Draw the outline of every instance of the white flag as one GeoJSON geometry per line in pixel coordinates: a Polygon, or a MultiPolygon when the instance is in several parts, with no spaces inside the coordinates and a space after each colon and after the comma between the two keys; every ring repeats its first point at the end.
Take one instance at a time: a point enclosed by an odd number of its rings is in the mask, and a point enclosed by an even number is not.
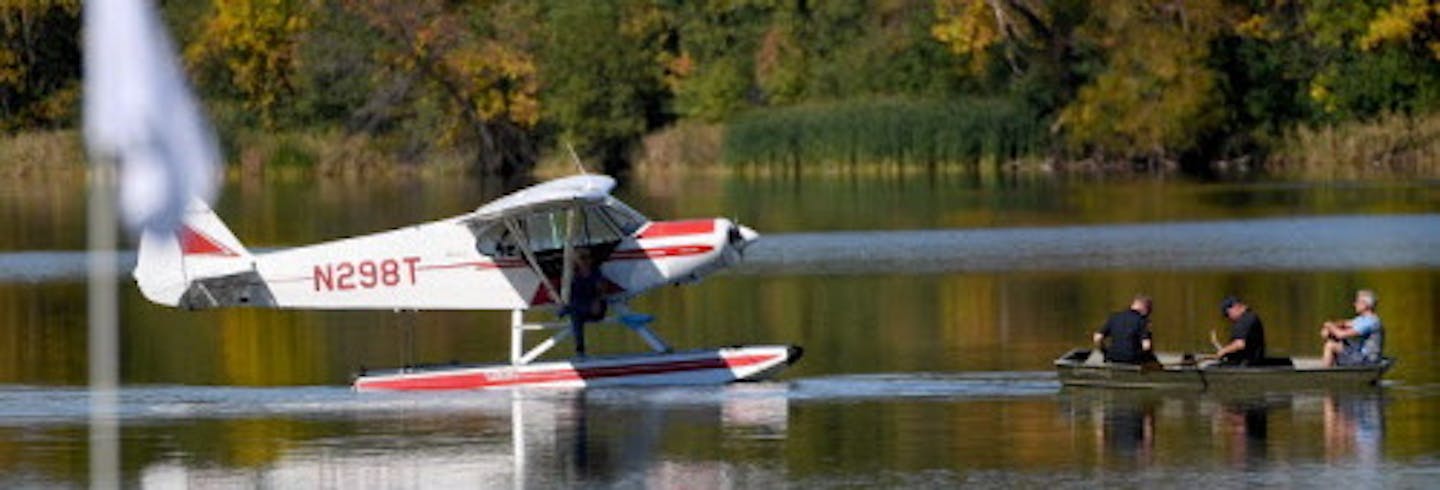
{"type": "Polygon", "coordinates": [[[216,189],[220,157],[213,131],[205,120],[179,66],[174,48],[151,0],[90,0],[84,3],[84,134],[91,158],[115,158],[120,164],[120,200],[123,217],[132,230],[172,231],[179,223],[191,196],[210,202],[216,189]]]}

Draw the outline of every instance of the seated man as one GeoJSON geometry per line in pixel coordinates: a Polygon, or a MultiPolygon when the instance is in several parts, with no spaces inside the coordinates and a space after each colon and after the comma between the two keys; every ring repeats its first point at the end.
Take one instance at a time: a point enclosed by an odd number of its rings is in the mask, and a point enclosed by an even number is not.
{"type": "Polygon", "coordinates": [[[1152,307],[1152,299],[1144,295],[1135,295],[1129,309],[1112,314],[1101,328],[1093,336],[1094,345],[1104,354],[1105,362],[1139,364],[1155,361],[1155,356],[1152,349],[1152,335],[1148,316],[1152,307]],[[1108,349],[1104,343],[1106,338],[1110,339],[1108,349]]]}
{"type": "Polygon", "coordinates": [[[1377,299],[1373,291],[1361,290],[1356,293],[1353,305],[1357,316],[1348,320],[1335,320],[1324,322],[1319,334],[1326,339],[1323,349],[1322,360],[1325,366],[1351,366],[1377,364],[1381,361],[1383,345],[1383,329],[1380,319],[1376,313],[1377,299]]]}
{"type": "Polygon", "coordinates": [[[1219,359],[1222,365],[1239,366],[1262,365],[1265,361],[1265,337],[1263,324],[1258,315],[1239,299],[1233,296],[1222,299],[1221,308],[1222,315],[1232,322],[1228,343],[1218,346],[1215,357],[1219,359]]]}

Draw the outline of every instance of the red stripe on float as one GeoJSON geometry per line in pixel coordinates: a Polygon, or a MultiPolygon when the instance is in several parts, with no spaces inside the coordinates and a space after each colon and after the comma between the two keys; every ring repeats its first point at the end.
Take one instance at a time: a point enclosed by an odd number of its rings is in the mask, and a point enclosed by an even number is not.
{"type": "Polygon", "coordinates": [[[447,390],[487,388],[626,376],[648,375],[711,369],[733,369],[778,360],[781,356],[776,354],[766,355],[745,355],[726,358],[706,358],[650,364],[634,364],[585,368],[578,370],[568,367],[544,371],[518,372],[491,380],[484,372],[465,372],[426,374],[400,379],[357,382],[357,387],[368,389],[401,390],[447,390]]]}

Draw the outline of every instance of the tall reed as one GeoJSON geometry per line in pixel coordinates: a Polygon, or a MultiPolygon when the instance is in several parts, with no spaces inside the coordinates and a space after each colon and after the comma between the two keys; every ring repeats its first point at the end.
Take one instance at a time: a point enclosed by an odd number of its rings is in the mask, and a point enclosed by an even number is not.
{"type": "Polygon", "coordinates": [[[734,118],[727,124],[722,147],[722,160],[731,165],[786,165],[804,168],[816,166],[859,166],[871,163],[911,165],[973,164],[982,160],[1007,161],[1041,152],[1045,144],[1045,126],[1038,115],[1020,104],[1000,99],[972,98],[948,101],[932,101],[896,98],[882,98],[753,111],[734,118]]]}
{"type": "Polygon", "coordinates": [[[1266,170],[1272,174],[1309,179],[1332,179],[1434,177],[1440,176],[1440,113],[1413,116],[1394,114],[1382,116],[1372,120],[1349,122],[1333,125],[1300,126],[1288,132],[1265,164],[1266,170]]]}

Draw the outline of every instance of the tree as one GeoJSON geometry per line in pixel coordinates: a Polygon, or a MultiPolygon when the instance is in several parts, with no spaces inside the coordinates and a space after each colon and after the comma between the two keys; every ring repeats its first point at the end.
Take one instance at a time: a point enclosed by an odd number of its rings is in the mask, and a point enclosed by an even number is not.
{"type": "Polygon", "coordinates": [[[243,94],[246,107],[258,113],[261,123],[268,128],[277,127],[277,111],[291,105],[295,92],[294,75],[300,62],[298,52],[301,39],[312,23],[311,17],[316,6],[313,0],[213,0],[213,9],[197,39],[187,47],[185,55],[194,65],[212,61],[221,65],[228,76],[226,81],[243,94]]]}
{"type": "Polygon", "coordinates": [[[675,99],[674,111],[680,115],[710,121],[719,121],[758,102],[751,97],[754,92],[755,53],[763,34],[770,7],[761,1],[737,1],[733,2],[683,2],[673,8],[676,61],[667,81],[675,99]]]}
{"type": "MultiPolygon", "coordinates": [[[[1312,84],[1311,94],[1331,117],[1341,119],[1366,117],[1385,112],[1413,112],[1433,110],[1440,105],[1440,5],[1424,0],[1404,0],[1376,1],[1372,0],[1348,7],[1354,19],[1337,27],[1342,48],[1333,62],[1317,75],[1312,84]]],[[[1339,15],[1333,12],[1326,19],[1339,15]]]]}
{"type": "Polygon", "coordinates": [[[1206,0],[1182,3],[1156,0],[1138,2],[1106,1],[1080,34],[1105,51],[1105,67],[1094,79],[1080,88],[1075,99],[1065,106],[1057,120],[1071,146],[1078,151],[1127,158],[1144,158],[1152,161],[1172,159],[1193,148],[1220,127],[1226,116],[1216,72],[1206,65],[1212,41],[1234,24],[1234,13],[1220,0],[1206,0]]]}
{"type": "MultiPolygon", "coordinates": [[[[429,119],[441,145],[473,147],[476,170],[508,178],[531,167],[537,155],[532,131],[540,119],[538,70],[533,55],[532,28],[536,23],[528,3],[517,0],[459,4],[442,0],[343,0],[344,9],[361,17],[386,43],[375,55],[385,71],[378,75],[398,82],[377,85],[399,87],[405,96],[389,98],[391,102],[408,102],[415,106],[414,119],[429,119]]],[[[423,138],[428,134],[420,132],[414,135],[423,138]]]]}
{"type": "Polygon", "coordinates": [[[546,81],[543,94],[546,119],[558,128],[562,139],[573,144],[586,155],[598,155],[606,172],[620,172],[626,167],[631,147],[647,131],[668,121],[667,105],[669,100],[663,84],[666,54],[662,49],[669,43],[668,14],[651,2],[640,0],[577,2],[560,1],[547,4],[542,72],[546,81]]]}
{"type": "Polygon", "coordinates": [[[33,127],[56,127],[70,124],[77,113],[80,58],[78,42],[79,20],[79,0],[0,0],[0,51],[0,132],[33,127]]]}

